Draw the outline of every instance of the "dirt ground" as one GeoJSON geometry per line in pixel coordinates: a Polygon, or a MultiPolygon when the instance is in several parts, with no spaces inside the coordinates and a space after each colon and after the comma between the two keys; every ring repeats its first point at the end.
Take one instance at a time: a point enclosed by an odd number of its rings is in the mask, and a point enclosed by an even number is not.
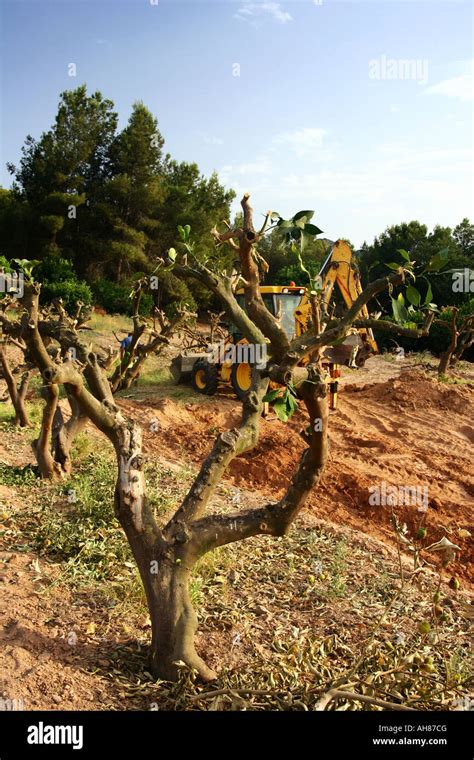
{"type": "MultiPolygon", "coordinates": [[[[322,530],[358,548],[354,555],[354,595],[379,566],[386,573],[393,573],[396,539],[391,523],[392,511],[410,527],[427,526],[426,545],[446,536],[461,549],[445,574],[446,590],[450,575],[458,576],[466,593],[474,583],[473,554],[474,504],[474,474],[472,451],[474,439],[474,374],[466,369],[457,384],[436,382],[431,374],[408,360],[400,362],[374,357],[361,371],[346,371],[341,384],[338,409],[331,416],[330,461],[319,488],[310,497],[305,514],[297,523],[298,540],[288,539],[289,556],[300,551],[305,531],[322,530]],[[427,510],[412,506],[369,505],[370,486],[388,485],[427,488],[427,510]]],[[[61,565],[27,552],[12,550],[9,544],[8,527],[0,544],[0,697],[24,701],[28,709],[149,709],[155,695],[146,670],[145,647],[149,635],[145,622],[141,634],[106,625],[109,616],[99,599],[72,591],[61,584],[61,565]]],[[[218,432],[238,423],[241,408],[226,390],[209,400],[189,393],[185,398],[169,398],[166,387],[147,386],[125,394],[118,403],[143,426],[145,458],[175,467],[186,465],[195,470],[209,451],[218,432]]],[[[267,637],[278,621],[289,630],[309,627],[323,636],[334,635],[335,601],[330,604],[334,616],[329,621],[309,605],[282,610],[275,618],[271,611],[276,599],[269,589],[268,598],[250,605],[244,589],[234,590],[230,570],[225,608],[245,609],[252,616],[248,626],[249,644],[238,651],[228,645],[235,628],[212,622],[223,617],[219,586],[199,628],[198,645],[212,664],[220,662],[231,671],[252,672],[255,656],[268,664],[272,656],[267,637]]],[[[300,432],[306,421],[300,411],[285,426],[271,413],[262,421],[260,442],[254,451],[232,462],[220,496],[222,503],[237,495],[240,502],[254,504],[276,499],[283,493],[304,447],[300,432]]],[[[27,440],[11,428],[11,433],[0,438],[0,462],[19,467],[33,461],[27,440]]],[[[16,488],[0,484],[0,509],[21,511],[28,497],[16,488]]],[[[352,632],[352,647],[367,628],[366,620],[348,605],[341,614],[352,632]]],[[[267,545],[256,539],[255,548],[264,558],[267,545]]],[[[278,562],[287,562],[287,551],[282,544],[278,562]]],[[[249,579],[248,596],[255,586],[256,578],[249,579]]]]}
{"type": "MultiPolygon", "coordinates": [[[[474,478],[473,455],[474,431],[474,384],[439,384],[423,371],[401,362],[388,362],[381,357],[375,357],[359,372],[349,372],[343,379],[338,397],[338,409],[331,415],[330,460],[321,484],[309,499],[308,508],[319,517],[360,530],[388,542],[396,540],[391,523],[391,505],[369,506],[369,486],[379,485],[420,488],[418,504],[396,507],[396,515],[412,528],[422,520],[433,542],[446,535],[461,548],[460,559],[455,565],[456,573],[470,582],[474,581],[473,538],[464,534],[474,529],[474,478]],[[427,512],[423,511],[425,493],[427,498],[427,512]]],[[[193,463],[199,464],[209,451],[217,433],[238,423],[240,408],[233,399],[221,394],[212,399],[212,405],[197,403],[177,404],[169,399],[154,400],[151,396],[122,402],[130,415],[149,424],[144,426],[145,451],[158,455],[164,450],[171,459],[184,449],[193,463]]],[[[270,498],[280,497],[289,484],[292,473],[305,445],[299,433],[306,424],[304,414],[296,414],[286,426],[271,413],[262,422],[260,439],[257,448],[231,463],[228,480],[238,488],[254,489],[270,498]]]]}

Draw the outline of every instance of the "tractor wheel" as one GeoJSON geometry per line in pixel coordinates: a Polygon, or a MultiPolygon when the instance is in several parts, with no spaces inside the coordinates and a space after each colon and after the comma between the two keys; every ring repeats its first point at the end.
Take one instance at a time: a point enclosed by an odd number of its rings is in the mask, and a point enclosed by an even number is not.
{"type": "Polygon", "coordinates": [[[210,363],[205,359],[196,361],[192,369],[191,384],[195,391],[208,395],[214,395],[217,391],[219,379],[219,364],[210,363]]]}
{"type": "Polygon", "coordinates": [[[237,363],[232,365],[231,374],[231,383],[234,391],[238,399],[242,401],[247,397],[253,382],[254,376],[257,371],[255,367],[247,363],[237,363]]]}

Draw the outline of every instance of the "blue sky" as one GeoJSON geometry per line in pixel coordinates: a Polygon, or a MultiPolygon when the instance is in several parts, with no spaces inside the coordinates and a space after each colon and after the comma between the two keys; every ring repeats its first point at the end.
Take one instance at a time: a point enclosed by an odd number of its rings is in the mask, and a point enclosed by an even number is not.
{"type": "Polygon", "coordinates": [[[217,170],[222,180],[240,194],[248,189],[257,216],[271,208],[287,216],[302,208],[316,209],[315,220],[328,238],[348,237],[358,246],[391,224],[416,218],[431,227],[437,223],[453,226],[465,216],[473,217],[473,175],[472,2],[453,1],[341,2],[337,0],[253,0],[188,0],[2,0],[1,185],[11,184],[4,162],[17,162],[25,135],[39,136],[53,121],[60,92],[84,83],[113,100],[123,127],[135,100],[142,100],[158,118],[167,149],[175,159],[196,161],[205,175],[217,170]],[[76,64],[76,77],[68,76],[69,63],[76,64]]]}

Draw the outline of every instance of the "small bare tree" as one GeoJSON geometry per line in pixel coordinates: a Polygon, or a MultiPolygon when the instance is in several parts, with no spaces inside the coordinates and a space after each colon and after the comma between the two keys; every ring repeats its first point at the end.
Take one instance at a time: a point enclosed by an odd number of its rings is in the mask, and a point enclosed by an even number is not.
{"type": "Polygon", "coordinates": [[[146,277],[140,279],[135,285],[132,295],[132,313],[133,329],[130,345],[124,353],[110,379],[111,388],[113,393],[129,388],[132,384],[138,380],[148,357],[153,354],[159,355],[165,347],[169,345],[171,336],[195,316],[184,308],[178,307],[173,318],[169,320],[164,312],[154,307],[151,319],[146,319],[140,315],[140,303],[143,295],[150,289],[150,279],[146,277]]]}
{"type": "MultiPolygon", "coordinates": [[[[139,316],[140,299],[149,286],[148,278],[142,278],[136,285],[133,292],[133,319],[134,329],[131,347],[121,360],[109,380],[105,374],[117,358],[111,350],[95,355],[95,361],[105,373],[99,376],[88,370],[87,361],[91,348],[78,336],[90,317],[91,310],[79,301],[73,316],[67,313],[61,299],[57,299],[47,308],[40,308],[38,286],[28,277],[21,302],[24,312],[17,318],[7,314],[10,299],[3,299],[0,314],[0,324],[5,342],[0,344],[0,364],[16,415],[16,424],[29,425],[25,401],[29,380],[34,368],[42,373],[50,367],[52,361],[74,360],[77,366],[82,368],[93,393],[102,399],[128,387],[139,378],[145,362],[152,353],[159,354],[163,347],[168,345],[174,332],[193,315],[180,307],[173,319],[168,320],[163,313],[155,309],[151,320],[139,316]],[[25,356],[25,370],[17,386],[4,349],[7,343],[21,349],[25,356]]],[[[84,429],[88,417],[81,409],[71,389],[66,386],[66,393],[70,408],[69,418],[65,421],[59,402],[59,387],[52,382],[41,386],[40,394],[44,401],[40,435],[32,444],[41,477],[48,479],[62,478],[69,475],[72,469],[71,449],[76,436],[84,429]]]]}
{"type": "Polygon", "coordinates": [[[15,424],[21,427],[28,427],[30,424],[25,403],[30,381],[33,371],[33,367],[25,361],[24,366],[18,365],[13,371],[7,356],[7,347],[16,346],[24,356],[26,347],[20,336],[19,329],[15,330],[7,314],[8,310],[13,304],[13,299],[7,295],[0,302],[0,322],[3,338],[0,343],[0,361],[1,373],[6,383],[9,396],[15,412],[15,424]],[[15,379],[14,375],[21,373],[19,382],[15,379]]]}
{"type": "MultiPolygon", "coordinates": [[[[248,194],[242,198],[243,227],[213,234],[219,244],[230,243],[239,261],[245,294],[245,310],[239,306],[234,294],[235,276],[231,273],[216,272],[192,257],[192,247],[186,243],[186,258],[175,259],[174,274],[199,280],[218,297],[228,318],[251,343],[268,345],[270,358],[264,368],[256,369],[249,394],[244,401],[239,426],[220,433],[188,492],[169,521],[163,525],[159,524],[146,497],[140,426],[124,416],[114,399],[111,387],[96,355],[82,346],[76,333],[49,322],[39,324],[38,302],[40,287],[32,282],[26,286],[24,303],[26,308],[22,323],[22,335],[52,395],[61,384],[75,401],[80,414],[90,419],[114,446],[118,468],[115,492],[115,512],[131,546],[144,586],[152,624],[151,666],[155,676],[170,680],[177,680],[181,661],[195,670],[203,680],[212,680],[216,675],[196,652],[194,639],[198,621],[189,596],[189,582],[193,566],[200,557],[218,547],[258,535],[281,536],[286,534],[304,505],[310,491],[318,484],[326,463],[328,451],[328,377],[323,364],[323,350],[344,338],[358,318],[360,310],[375,294],[404,282],[406,273],[403,268],[368,285],[345,315],[339,319],[329,318],[320,308],[320,295],[312,293],[313,322],[307,333],[293,340],[289,339],[278,320],[267,309],[259,292],[259,266],[263,265],[255,247],[275,216],[269,212],[260,231],[255,230],[248,194]],[[245,508],[228,514],[207,513],[209,504],[231,461],[257,445],[262,410],[270,379],[282,385],[286,392],[290,386],[306,408],[307,420],[303,433],[307,446],[293,474],[290,485],[281,499],[254,509],[245,508]],[[61,347],[61,354],[54,359],[45,349],[44,338],[54,334],[61,347]],[[65,352],[75,346],[75,358],[65,352]]],[[[429,318],[423,329],[409,331],[412,337],[427,333],[429,318]]],[[[378,328],[385,323],[377,319],[378,328]]]]}
{"type": "Polygon", "coordinates": [[[182,341],[183,349],[189,351],[198,349],[205,350],[211,345],[217,342],[224,342],[227,333],[220,323],[225,312],[218,313],[218,314],[208,311],[207,322],[209,326],[209,330],[199,330],[196,325],[189,325],[183,326],[182,333],[182,341]]]}
{"type": "Polygon", "coordinates": [[[442,310],[449,313],[449,320],[437,319],[436,323],[445,327],[449,332],[449,343],[446,349],[440,355],[440,361],[438,367],[438,376],[441,378],[446,375],[450,367],[454,367],[468,348],[474,344],[474,315],[468,315],[459,319],[459,309],[456,307],[449,307],[442,310]]]}
{"type": "MultiPolygon", "coordinates": [[[[6,383],[10,399],[15,411],[15,424],[21,427],[29,427],[30,424],[25,402],[30,380],[32,373],[32,369],[25,366],[21,374],[18,384],[7,358],[6,350],[6,345],[17,345],[21,350],[23,347],[12,339],[10,340],[0,344],[0,365],[2,372],[2,376],[6,383]]],[[[16,368],[21,371],[21,367],[16,368]]]]}

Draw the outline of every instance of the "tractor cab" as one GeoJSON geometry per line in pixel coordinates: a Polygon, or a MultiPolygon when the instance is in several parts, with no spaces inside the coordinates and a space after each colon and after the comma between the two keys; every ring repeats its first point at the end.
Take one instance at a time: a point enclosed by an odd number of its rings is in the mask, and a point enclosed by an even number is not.
{"type": "MultiPolygon", "coordinates": [[[[306,294],[306,289],[295,285],[292,281],[288,286],[260,286],[260,293],[265,305],[272,315],[279,319],[284,330],[290,340],[299,334],[297,328],[297,320],[295,313],[306,294]]],[[[240,306],[245,309],[244,289],[237,290],[236,298],[240,306]]]]}

